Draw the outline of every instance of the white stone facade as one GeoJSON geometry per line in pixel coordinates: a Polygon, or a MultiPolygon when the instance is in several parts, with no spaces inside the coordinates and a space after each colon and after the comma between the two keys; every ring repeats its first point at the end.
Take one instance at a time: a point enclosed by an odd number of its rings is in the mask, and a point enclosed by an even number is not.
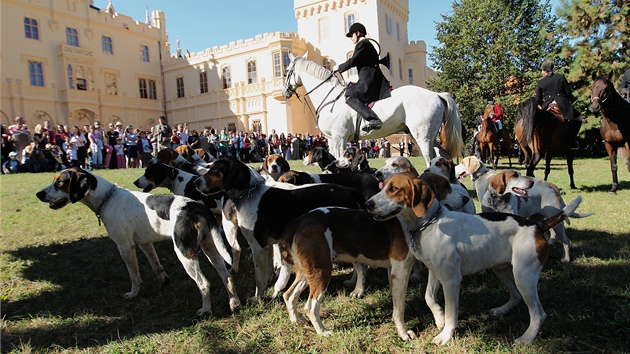
{"type": "Polygon", "coordinates": [[[369,36],[380,42],[382,55],[390,53],[392,70],[386,74],[395,88],[410,83],[423,86],[432,73],[426,66],[426,44],[422,41],[407,41],[408,0],[294,0],[294,10],[299,33],[267,33],[193,53],[182,53],[177,47],[173,55],[166,31],[165,13],[154,10],[145,22],[138,22],[127,16],[116,13],[111,3],[104,9],[97,9],[91,0],[2,0],[1,25],[1,122],[8,126],[14,116],[22,115],[35,124],[47,119],[60,124],[79,125],[96,120],[106,122],[119,121],[146,129],[155,124],[160,113],[166,115],[171,125],[188,122],[191,129],[218,128],[225,126],[232,130],[290,132],[294,133],[317,132],[314,111],[296,98],[285,100],[281,98],[284,71],[281,63],[289,51],[299,56],[308,51],[311,60],[334,67],[351,55],[353,44],[345,35],[349,23],[360,22],[366,26],[369,36]],[[32,82],[32,62],[41,64],[43,82],[32,82]],[[38,38],[34,39],[28,28],[32,20],[37,22],[38,38]],[[67,29],[76,30],[77,44],[68,39],[67,29]]]}

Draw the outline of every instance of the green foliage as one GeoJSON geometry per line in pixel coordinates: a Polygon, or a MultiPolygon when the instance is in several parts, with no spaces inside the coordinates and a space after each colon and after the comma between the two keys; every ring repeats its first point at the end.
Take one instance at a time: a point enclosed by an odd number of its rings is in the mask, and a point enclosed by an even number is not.
{"type": "Polygon", "coordinates": [[[435,48],[430,57],[436,65],[437,77],[427,82],[430,88],[437,91],[447,91],[455,94],[463,121],[468,128],[475,126],[476,118],[485,105],[485,96],[492,95],[503,107],[507,118],[505,123],[510,127],[514,124],[509,118],[514,116],[517,105],[525,99],[533,95],[536,82],[540,77],[540,65],[543,60],[553,57],[552,53],[558,53],[560,48],[560,39],[554,35],[556,18],[551,13],[551,7],[547,0],[542,3],[538,0],[504,0],[496,1],[474,0],[453,1],[453,12],[442,16],[444,21],[437,23],[437,38],[441,45],[435,48]]]}
{"type": "Polygon", "coordinates": [[[557,12],[560,20],[557,33],[566,36],[569,40],[565,41],[561,55],[569,64],[566,74],[568,81],[572,83],[576,100],[574,104],[579,111],[586,112],[590,102],[590,95],[591,73],[598,72],[602,75],[614,74],[611,79],[613,83],[618,84],[623,72],[630,67],[630,3],[626,0],[562,0],[557,12]]]}

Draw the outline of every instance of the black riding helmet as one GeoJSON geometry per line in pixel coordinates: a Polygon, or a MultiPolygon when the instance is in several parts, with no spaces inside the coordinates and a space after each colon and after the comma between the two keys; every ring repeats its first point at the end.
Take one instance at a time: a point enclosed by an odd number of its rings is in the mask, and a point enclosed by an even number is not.
{"type": "Polygon", "coordinates": [[[351,25],[346,36],[346,37],[350,38],[355,32],[359,32],[363,34],[365,36],[367,33],[365,26],[360,23],[356,22],[355,23],[351,25]]]}

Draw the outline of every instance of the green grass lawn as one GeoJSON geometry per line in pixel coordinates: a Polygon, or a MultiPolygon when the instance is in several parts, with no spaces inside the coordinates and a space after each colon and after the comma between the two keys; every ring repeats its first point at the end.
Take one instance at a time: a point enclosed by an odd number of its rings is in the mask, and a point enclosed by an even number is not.
{"type": "MultiPolygon", "coordinates": [[[[572,262],[560,263],[561,245],[554,246],[541,276],[539,294],[548,317],[538,337],[530,347],[514,348],[510,343],[528,327],[528,310],[523,303],[505,317],[487,315],[487,309],[501,305],[508,299],[507,291],[490,271],[464,279],[460,298],[459,327],[453,340],[443,347],[434,347],[430,341],[439,332],[424,301],[425,280],[409,286],[405,320],[420,338],[407,344],[398,338],[391,317],[392,310],[386,270],[369,269],[365,298],[353,299],[341,283],[352,275],[351,267],[342,264],[337,267],[321,307],[322,321],[334,333],[329,337],[319,337],[310,325],[296,326],[290,322],[283,301],[268,298],[256,305],[246,305],[234,316],[230,313],[225,290],[213,267],[202,258],[202,268],[212,284],[213,317],[196,319],[195,313],[201,304],[199,291],[177,259],[169,242],[157,243],[156,249],[171,280],[169,285],[160,288],[144,255],[140,251],[138,257],[144,282],[140,295],[131,301],[121,298],[131,287],[127,270],[115,246],[90,210],[80,203],[54,211],[35,197],[35,193],[52,182],[53,173],[8,175],[0,176],[0,221],[1,337],[1,352],[188,353],[391,353],[416,352],[465,353],[474,352],[526,353],[591,352],[620,353],[630,351],[630,175],[620,160],[620,190],[617,195],[609,195],[611,180],[608,158],[575,160],[576,191],[570,189],[564,159],[553,160],[550,181],[558,185],[566,202],[580,195],[585,199],[577,211],[596,213],[588,218],[571,220],[567,233],[571,243],[572,262]]],[[[253,294],[254,285],[251,255],[242,239],[244,251],[240,272],[234,276],[241,301],[253,294]]],[[[144,171],[137,169],[94,172],[123,187],[136,190],[132,183],[144,171]]],[[[316,167],[305,167],[297,160],[290,164],[295,169],[317,171],[316,167]]],[[[383,166],[384,159],[372,159],[370,165],[376,168],[383,166]]],[[[425,164],[421,158],[412,158],[420,171],[425,164]]],[[[475,191],[469,179],[465,184],[470,191],[475,191]]],[[[502,160],[499,168],[507,168],[507,160],[502,160]]],[[[514,165],[515,169],[523,171],[523,165],[514,165]]],[[[542,177],[540,165],[536,173],[542,177]]]]}

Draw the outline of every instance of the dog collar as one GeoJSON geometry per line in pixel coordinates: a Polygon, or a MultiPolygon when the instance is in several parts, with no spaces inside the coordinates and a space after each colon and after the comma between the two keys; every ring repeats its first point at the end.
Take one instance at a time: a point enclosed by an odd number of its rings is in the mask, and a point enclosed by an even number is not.
{"type": "Polygon", "coordinates": [[[114,184],[107,194],[103,199],[101,203],[95,212],[99,225],[100,227],[101,225],[101,220],[100,213],[103,207],[107,202],[109,199],[113,194],[117,188],[117,184],[114,184]]]}
{"type": "Polygon", "coordinates": [[[249,198],[254,190],[258,188],[260,185],[261,184],[265,182],[265,180],[264,178],[260,180],[253,186],[245,192],[239,196],[234,199],[233,202],[235,203],[240,200],[246,196],[249,198]]]}
{"type": "Polygon", "coordinates": [[[427,228],[427,227],[436,222],[439,215],[442,210],[442,204],[429,220],[420,225],[417,229],[409,231],[409,236],[410,241],[409,243],[413,251],[417,251],[417,246],[415,240],[414,235],[420,233],[427,228]]]}
{"type": "Polygon", "coordinates": [[[490,171],[487,168],[484,172],[480,173],[479,173],[476,172],[472,174],[472,179],[473,183],[475,181],[490,171]]]}

